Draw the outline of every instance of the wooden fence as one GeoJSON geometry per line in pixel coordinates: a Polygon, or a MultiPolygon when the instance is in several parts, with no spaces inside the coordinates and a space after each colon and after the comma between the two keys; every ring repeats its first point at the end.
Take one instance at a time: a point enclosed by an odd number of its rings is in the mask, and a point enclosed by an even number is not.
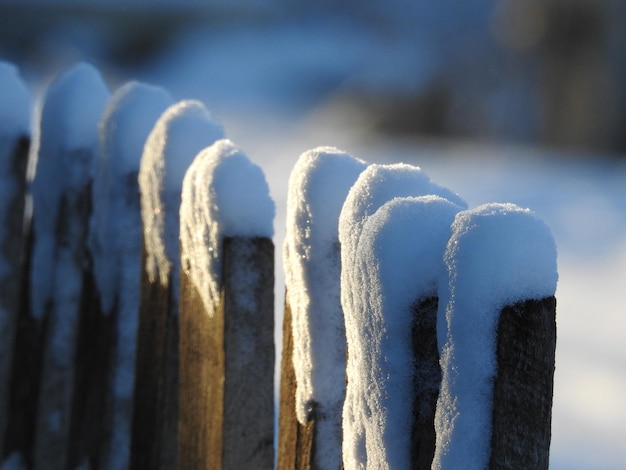
{"type": "Polygon", "coordinates": [[[199,101],[174,102],[164,89],[131,81],[111,93],[97,69],[80,63],[54,80],[44,95],[36,133],[30,128],[32,101],[15,67],[0,62],[0,67],[0,164],[0,469],[214,469],[491,468],[548,468],[556,328],[556,254],[548,228],[529,211],[510,205],[486,205],[469,211],[460,196],[431,182],[420,169],[406,165],[369,165],[333,148],[319,148],[303,154],[291,174],[285,249],[286,288],[280,390],[274,390],[274,207],[263,173],[225,135],[199,101]]]}

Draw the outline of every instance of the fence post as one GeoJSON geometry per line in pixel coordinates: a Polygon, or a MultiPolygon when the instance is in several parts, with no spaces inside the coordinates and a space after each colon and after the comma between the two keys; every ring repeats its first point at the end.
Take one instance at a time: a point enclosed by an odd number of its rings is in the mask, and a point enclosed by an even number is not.
{"type": "Polygon", "coordinates": [[[87,268],[84,258],[90,207],[89,189],[96,139],[97,122],[109,93],[98,72],[88,64],[79,64],[57,78],[47,91],[40,121],[41,131],[36,175],[32,185],[33,197],[33,234],[34,238],[30,292],[32,312],[41,343],[40,378],[35,407],[36,411],[33,442],[32,461],[33,468],[62,469],[69,465],[75,376],[80,357],[76,356],[80,316],[83,299],[83,282],[87,268]]]}
{"type": "Polygon", "coordinates": [[[341,414],[345,392],[345,369],[346,351],[345,326],[340,298],[340,255],[338,237],[339,214],[347,193],[359,174],[365,167],[365,163],[335,148],[319,147],[302,154],[292,171],[289,182],[289,194],[287,202],[287,232],[284,249],[284,263],[287,283],[285,309],[283,321],[283,353],[281,371],[278,459],[278,468],[307,468],[341,469],[341,414]]]}
{"type": "Polygon", "coordinates": [[[181,255],[180,364],[179,451],[179,468],[202,469],[272,468],[274,463],[273,448],[273,383],[274,361],[273,330],[273,245],[272,241],[274,208],[264,176],[260,168],[250,162],[230,141],[220,140],[197,155],[184,177],[181,205],[181,255]]]}
{"type": "Polygon", "coordinates": [[[392,198],[363,222],[355,258],[341,268],[352,271],[351,282],[341,285],[352,297],[353,310],[346,310],[346,329],[349,350],[347,373],[348,389],[344,410],[345,468],[357,468],[363,464],[374,467],[430,469],[434,452],[434,416],[441,375],[436,344],[437,282],[452,221],[461,207],[438,196],[392,198]]]}
{"type": "Polygon", "coordinates": [[[551,436],[551,419],[556,347],[556,297],[550,296],[537,300],[531,299],[506,306],[501,310],[497,333],[497,374],[495,378],[494,387],[490,468],[519,468],[530,465],[534,468],[548,468],[551,436]]]}
{"type": "MultiPolygon", "coordinates": [[[[222,136],[222,127],[212,121],[206,108],[198,101],[182,101],[171,106],[161,115],[147,139],[140,164],[139,177],[143,231],[143,255],[141,265],[141,294],[139,315],[137,355],[136,363],[138,395],[136,426],[138,430],[136,442],[145,442],[146,452],[154,462],[153,468],[176,469],[177,461],[179,329],[180,255],[179,237],[180,229],[180,205],[182,182],[185,171],[198,152],[222,136]],[[146,430],[140,421],[150,418],[154,422],[156,440],[145,439],[146,430]]],[[[147,460],[137,459],[137,467],[145,468],[147,460]]]]}
{"type": "Polygon", "coordinates": [[[510,204],[490,204],[457,214],[445,257],[447,271],[440,286],[441,307],[438,322],[443,374],[442,389],[437,408],[437,448],[433,468],[548,468],[556,333],[556,249],[549,228],[529,211],[510,204]]]}
{"type": "MultiPolygon", "coordinates": [[[[136,455],[145,456],[136,452],[134,437],[153,438],[149,443],[149,449],[158,449],[162,444],[153,433],[158,431],[151,420],[153,416],[149,413],[140,421],[136,421],[137,411],[133,405],[141,402],[138,398],[143,371],[135,369],[137,353],[137,333],[140,303],[142,242],[143,237],[138,176],[140,161],[148,135],[165,109],[172,104],[172,99],[164,89],[137,82],[130,82],[117,89],[108,102],[100,123],[100,152],[93,189],[93,209],[91,244],[97,288],[100,295],[102,314],[110,322],[113,340],[108,351],[109,372],[104,392],[106,397],[102,419],[103,436],[99,443],[99,453],[96,465],[109,469],[125,469],[134,464],[136,455]]],[[[145,460],[143,468],[158,468],[156,462],[145,460]]]]}
{"type": "Polygon", "coordinates": [[[26,175],[31,135],[30,125],[31,105],[30,93],[22,81],[16,68],[4,62],[0,62],[0,81],[3,85],[0,95],[0,120],[3,124],[0,130],[0,186],[2,190],[0,201],[0,257],[0,463],[5,456],[4,448],[9,419],[13,361],[17,330],[18,319],[23,313],[24,275],[27,271],[26,266],[27,235],[25,222],[26,186],[26,175]]]}

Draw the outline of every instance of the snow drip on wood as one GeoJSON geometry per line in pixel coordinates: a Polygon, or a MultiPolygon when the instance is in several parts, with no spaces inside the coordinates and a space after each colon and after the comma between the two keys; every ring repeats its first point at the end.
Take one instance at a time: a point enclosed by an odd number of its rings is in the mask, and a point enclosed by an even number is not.
{"type": "Polygon", "coordinates": [[[170,276],[177,281],[173,285],[178,286],[180,251],[179,237],[181,189],[186,170],[200,150],[211,145],[224,135],[222,126],[213,121],[209,113],[202,103],[197,101],[188,100],[171,105],[159,119],[149,136],[145,145],[139,172],[139,183],[142,194],[141,200],[147,258],[146,267],[150,282],[155,282],[159,278],[161,285],[166,285],[170,276]],[[171,272],[172,266],[176,267],[175,272],[171,272]]]}
{"type": "Polygon", "coordinates": [[[91,244],[94,255],[94,264],[96,279],[105,313],[111,312],[118,293],[131,292],[139,298],[139,270],[141,251],[141,215],[139,207],[138,173],[145,142],[159,117],[174,101],[164,89],[137,82],[130,82],[117,90],[108,103],[100,124],[99,160],[93,190],[93,211],[91,244]],[[125,277],[129,279],[136,290],[125,284],[125,277]]]}
{"type": "Polygon", "coordinates": [[[319,468],[341,468],[341,412],[345,391],[345,327],[340,298],[340,258],[338,234],[339,213],[349,189],[366,166],[364,162],[334,148],[320,147],[301,155],[290,176],[286,222],[286,238],[284,248],[284,263],[288,300],[293,316],[293,336],[294,340],[293,361],[297,384],[296,399],[296,415],[300,424],[307,424],[314,405],[316,416],[316,463],[319,468]]]}
{"type": "Polygon", "coordinates": [[[33,462],[36,467],[60,468],[69,465],[68,457],[75,380],[79,325],[83,296],[83,285],[88,264],[83,258],[86,248],[90,204],[89,194],[97,141],[97,125],[109,94],[108,89],[97,70],[90,65],[81,63],[58,77],[50,86],[45,95],[40,120],[40,135],[36,173],[32,184],[34,245],[31,275],[31,301],[33,315],[41,322],[43,339],[40,382],[34,438],[33,462]]]}
{"type": "Polygon", "coordinates": [[[5,438],[9,420],[11,378],[18,320],[21,310],[19,306],[22,299],[24,262],[26,239],[24,228],[26,193],[26,172],[28,152],[30,141],[31,97],[16,68],[0,60],[0,460],[4,454],[5,438]]]}
{"type": "Polygon", "coordinates": [[[445,255],[446,271],[440,285],[440,307],[438,317],[438,336],[443,374],[442,387],[436,413],[437,445],[433,469],[456,468],[481,469],[488,467],[490,454],[493,383],[496,372],[496,333],[500,311],[504,306],[531,299],[541,299],[554,295],[558,277],[556,263],[556,247],[548,226],[529,211],[512,204],[489,204],[457,214],[445,255]]]}
{"type": "Polygon", "coordinates": [[[200,152],[193,161],[184,177],[180,211],[182,268],[189,276],[200,293],[207,312],[212,316],[220,299],[222,260],[222,244],[224,237],[232,236],[247,237],[272,237],[275,206],[269,194],[269,188],[262,169],[253,163],[230,140],[222,139],[200,152]]]}
{"type": "Polygon", "coordinates": [[[415,320],[411,308],[417,301],[436,295],[438,278],[443,268],[443,255],[454,217],[461,207],[439,196],[395,198],[383,205],[364,221],[356,256],[346,267],[353,270],[353,277],[341,287],[351,293],[353,310],[346,314],[346,327],[349,332],[348,341],[347,395],[344,407],[344,468],[409,468],[411,459],[411,440],[414,412],[412,408],[416,375],[412,332],[415,320]]]}
{"type": "Polygon", "coordinates": [[[130,418],[132,414],[132,403],[140,294],[140,284],[142,241],[142,227],[138,181],[139,166],[146,139],[160,116],[174,102],[164,89],[137,82],[130,82],[118,89],[107,104],[100,125],[100,143],[99,162],[93,188],[93,204],[92,231],[90,240],[94,261],[94,272],[104,314],[111,315],[115,309],[116,317],[115,336],[117,340],[113,359],[112,410],[112,437],[104,459],[106,468],[125,468],[128,463],[130,448],[130,418]]]}
{"type": "MultiPolygon", "coordinates": [[[[357,248],[363,224],[367,218],[386,202],[396,197],[422,196],[431,194],[441,196],[466,209],[467,205],[457,194],[432,182],[428,176],[418,167],[400,162],[399,164],[383,165],[374,164],[367,167],[361,174],[349,192],[342,207],[339,222],[339,239],[341,246],[341,283],[348,285],[352,271],[349,266],[356,255],[357,248]]],[[[342,288],[341,300],[345,315],[348,311],[353,311],[351,291],[342,288]]]]}
{"type": "MultiPolygon", "coordinates": [[[[7,251],[10,238],[19,234],[6,231],[12,225],[8,222],[13,215],[15,201],[22,196],[18,192],[23,189],[24,183],[15,180],[21,176],[15,173],[18,162],[14,161],[19,140],[23,138],[30,138],[31,97],[19,74],[17,68],[0,60],[0,282],[3,283],[13,276],[10,259],[15,254],[7,251]]],[[[1,298],[0,303],[0,341],[3,345],[14,343],[8,338],[4,323],[8,318],[9,313],[3,310],[6,306],[1,298]]]]}
{"type": "Polygon", "coordinates": [[[35,317],[41,319],[53,293],[55,256],[55,248],[58,244],[58,220],[64,195],[73,191],[77,191],[89,184],[93,176],[94,159],[97,143],[98,123],[109,96],[108,88],[98,71],[89,64],[81,63],[59,76],[47,90],[40,118],[40,131],[36,173],[32,184],[33,206],[33,227],[35,239],[31,275],[32,312],[35,317]]]}

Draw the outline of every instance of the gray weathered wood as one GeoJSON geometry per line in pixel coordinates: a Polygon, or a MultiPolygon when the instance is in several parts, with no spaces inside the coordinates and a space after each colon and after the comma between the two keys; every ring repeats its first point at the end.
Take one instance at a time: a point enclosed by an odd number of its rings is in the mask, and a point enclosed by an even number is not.
{"type": "Polygon", "coordinates": [[[442,373],[439,363],[439,355],[436,332],[438,301],[438,297],[430,297],[419,300],[413,307],[413,350],[415,366],[412,439],[411,446],[411,468],[417,470],[430,469],[434,457],[436,437],[434,422],[437,401],[441,384],[442,373]]]}
{"type": "Polygon", "coordinates": [[[15,136],[15,139],[0,137],[0,161],[5,163],[4,169],[8,174],[2,175],[3,185],[12,185],[11,199],[2,203],[0,214],[2,230],[5,235],[0,241],[0,257],[6,265],[5,272],[0,273],[0,461],[4,454],[4,446],[9,419],[11,385],[11,381],[18,320],[22,306],[22,299],[25,287],[24,276],[26,265],[26,252],[27,236],[25,229],[26,173],[30,143],[30,136],[15,136]]]}
{"type": "Polygon", "coordinates": [[[273,441],[274,414],[273,407],[273,382],[274,360],[273,325],[274,247],[271,239],[233,237],[223,240],[223,265],[221,297],[216,311],[209,316],[193,283],[183,269],[181,280],[180,347],[179,467],[187,469],[272,469],[274,464],[273,441]]]}
{"type": "Polygon", "coordinates": [[[277,463],[278,469],[308,470],[314,468],[314,454],[315,416],[311,416],[310,422],[303,426],[298,420],[296,414],[296,400],[295,396],[297,383],[293,363],[293,347],[292,315],[289,303],[285,302],[283,325],[283,340],[280,382],[278,442],[277,453],[277,463]]]}
{"type": "Polygon", "coordinates": [[[515,469],[522,468],[545,469],[549,468],[549,452],[551,436],[551,424],[556,341],[556,297],[548,297],[543,299],[522,301],[502,309],[497,329],[497,373],[494,383],[490,469],[515,469]]]}

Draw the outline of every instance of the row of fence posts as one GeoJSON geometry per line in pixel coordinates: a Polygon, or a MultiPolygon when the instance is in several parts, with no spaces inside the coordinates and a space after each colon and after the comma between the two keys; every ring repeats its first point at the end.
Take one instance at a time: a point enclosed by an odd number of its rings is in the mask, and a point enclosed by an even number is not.
{"type": "Polygon", "coordinates": [[[322,148],[302,154],[291,174],[285,247],[286,288],[280,390],[274,392],[274,208],[263,172],[230,142],[199,101],[175,102],[165,90],[133,81],[111,93],[97,69],[81,63],[52,81],[43,97],[36,142],[31,136],[31,96],[14,67],[0,62],[0,225],[0,469],[99,469],[320,468],[457,468],[460,460],[470,458],[468,468],[548,468],[556,330],[555,315],[556,256],[545,224],[514,205],[490,205],[469,211],[459,196],[431,182],[420,169],[406,165],[369,165],[333,148],[322,148]],[[477,270],[462,264],[493,247],[468,241],[475,235],[490,241],[510,219],[521,234],[501,254],[485,257],[479,272],[516,272],[512,284],[495,287],[496,304],[464,297],[477,270]],[[486,411],[476,420],[489,431],[467,432],[463,401],[469,384],[482,381],[486,411]],[[477,367],[465,367],[474,343],[457,332],[469,329],[488,346],[477,367]],[[274,402],[279,393],[278,432],[274,428],[274,402]],[[487,305],[476,321],[471,308],[487,305]],[[537,263],[536,247],[549,261],[537,263]]]}

